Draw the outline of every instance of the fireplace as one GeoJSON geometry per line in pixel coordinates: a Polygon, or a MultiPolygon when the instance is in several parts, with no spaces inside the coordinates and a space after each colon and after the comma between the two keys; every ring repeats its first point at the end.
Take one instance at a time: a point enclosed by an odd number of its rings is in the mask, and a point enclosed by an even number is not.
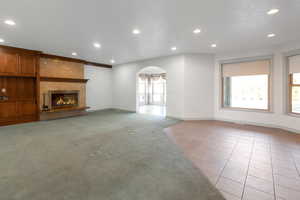
{"type": "Polygon", "coordinates": [[[51,110],[59,109],[70,108],[78,107],[79,103],[79,91],[75,90],[73,91],[69,90],[71,91],[49,91],[49,105],[51,110]]]}

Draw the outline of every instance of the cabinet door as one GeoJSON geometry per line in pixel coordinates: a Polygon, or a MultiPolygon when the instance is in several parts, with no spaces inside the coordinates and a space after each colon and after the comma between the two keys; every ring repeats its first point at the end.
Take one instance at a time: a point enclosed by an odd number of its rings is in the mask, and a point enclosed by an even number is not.
{"type": "Polygon", "coordinates": [[[0,122],[12,122],[16,120],[17,114],[16,103],[14,102],[0,102],[0,122]]]}
{"type": "Polygon", "coordinates": [[[25,101],[21,102],[17,102],[17,111],[18,119],[21,120],[34,120],[36,117],[36,112],[37,106],[36,108],[36,103],[32,101],[25,101]]]}
{"type": "Polygon", "coordinates": [[[10,51],[2,50],[0,48],[0,73],[7,74],[14,74],[18,72],[18,54],[14,52],[10,51]]]}
{"type": "Polygon", "coordinates": [[[35,100],[36,94],[36,83],[34,78],[17,78],[17,95],[18,101],[31,101],[35,100]]]}
{"type": "Polygon", "coordinates": [[[17,86],[17,80],[16,78],[6,77],[0,77],[0,96],[4,96],[8,98],[7,101],[15,101],[17,97],[17,90],[16,92],[17,86]]]}
{"type": "Polygon", "coordinates": [[[25,54],[20,54],[20,63],[19,72],[20,74],[29,75],[35,76],[36,72],[36,70],[37,60],[35,55],[25,54]]]}

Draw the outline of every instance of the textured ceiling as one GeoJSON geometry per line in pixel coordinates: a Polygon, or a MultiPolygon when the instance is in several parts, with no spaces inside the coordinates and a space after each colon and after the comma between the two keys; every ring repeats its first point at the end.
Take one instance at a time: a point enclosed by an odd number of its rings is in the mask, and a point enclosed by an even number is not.
{"type": "Polygon", "coordinates": [[[64,56],[70,56],[73,51],[78,52],[78,58],[104,63],[108,63],[112,57],[119,63],[178,53],[215,53],[262,48],[266,48],[295,41],[300,41],[300,0],[160,0],[156,1],[150,0],[15,0],[2,0],[0,7],[0,38],[5,39],[7,45],[44,51],[44,52],[64,56]],[[272,8],[279,8],[280,12],[272,17],[265,13],[272,8]],[[16,26],[10,27],[2,22],[6,19],[12,19],[16,22],[16,26]],[[141,35],[135,35],[131,33],[134,28],[141,29],[141,35]],[[97,50],[93,46],[94,41],[101,43],[102,48],[97,50]],[[203,31],[197,35],[192,33],[195,28],[199,28],[203,31]],[[267,34],[272,32],[277,35],[273,38],[267,38],[267,34]],[[173,46],[177,46],[176,53],[169,50],[173,46]],[[217,43],[217,48],[210,48],[211,43],[217,43]]]}

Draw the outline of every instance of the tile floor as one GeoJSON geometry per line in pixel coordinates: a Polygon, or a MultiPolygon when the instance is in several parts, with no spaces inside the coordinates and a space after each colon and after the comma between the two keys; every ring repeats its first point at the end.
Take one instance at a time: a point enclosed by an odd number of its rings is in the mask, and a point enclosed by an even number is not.
{"type": "Polygon", "coordinates": [[[192,161],[208,178],[221,192],[227,200],[300,200],[300,135],[277,129],[268,128],[246,125],[242,125],[224,122],[214,121],[185,121],[166,129],[166,133],[182,148],[185,153],[192,161]]]}

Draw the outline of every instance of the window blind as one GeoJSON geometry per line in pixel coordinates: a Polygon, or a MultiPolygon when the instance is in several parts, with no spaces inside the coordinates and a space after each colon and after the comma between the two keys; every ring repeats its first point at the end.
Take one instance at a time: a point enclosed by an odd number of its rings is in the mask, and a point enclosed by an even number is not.
{"type": "Polygon", "coordinates": [[[297,56],[292,56],[288,58],[289,60],[289,72],[290,74],[295,73],[300,73],[300,55],[295,55],[297,56]]]}
{"type": "Polygon", "coordinates": [[[237,63],[225,64],[222,65],[222,73],[223,77],[240,76],[254,75],[258,75],[269,74],[270,72],[270,60],[260,60],[258,61],[254,61],[237,63]]]}

